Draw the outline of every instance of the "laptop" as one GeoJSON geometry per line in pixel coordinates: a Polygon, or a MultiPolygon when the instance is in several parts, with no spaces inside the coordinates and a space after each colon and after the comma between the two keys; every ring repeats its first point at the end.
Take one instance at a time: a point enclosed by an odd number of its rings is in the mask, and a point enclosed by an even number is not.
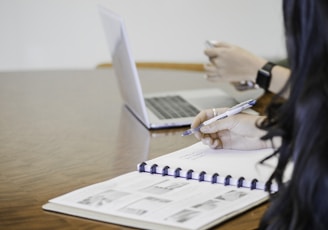
{"type": "Polygon", "coordinates": [[[206,89],[184,90],[177,92],[162,92],[157,94],[145,95],[143,94],[141,85],[134,58],[133,58],[124,21],[121,16],[112,11],[99,5],[99,11],[108,45],[115,74],[117,78],[122,97],[126,106],[141,123],[148,129],[158,129],[178,127],[189,126],[197,114],[204,109],[216,107],[230,107],[236,104],[236,100],[221,89],[206,89]]]}

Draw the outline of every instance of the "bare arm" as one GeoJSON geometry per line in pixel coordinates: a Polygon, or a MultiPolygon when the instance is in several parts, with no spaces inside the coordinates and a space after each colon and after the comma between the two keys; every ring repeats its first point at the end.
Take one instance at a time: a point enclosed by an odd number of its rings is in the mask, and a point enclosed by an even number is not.
{"type": "MultiPolygon", "coordinates": [[[[258,70],[267,62],[267,60],[252,53],[240,47],[223,42],[219,42],[215,44],[213,48],[209,48],[204,51],[205,55],[209,57],[209,63],[204,65],[205,71],[206,71],[207,79],[211,81],[215,81],[221,79],[231,81],[237,81],[248,80],[255,81],[257,74],[258,70]]],[[[272,76],[271,83],[269,89],[271,92],[276,93],[284,86],[290,74],[290,70],[282,66],[276,65],[272,70],[272,76]]],[[[283,97],[288,97],[288,93],[286,93],[283,97]]]]}

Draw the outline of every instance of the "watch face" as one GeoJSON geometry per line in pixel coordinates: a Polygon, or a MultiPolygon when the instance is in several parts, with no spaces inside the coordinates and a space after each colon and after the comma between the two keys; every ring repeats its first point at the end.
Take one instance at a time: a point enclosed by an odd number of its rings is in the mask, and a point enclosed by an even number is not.
{"type": "Polygon", "coordinates": [[[274,63],[268,62],[258,71],[257,75],[256,82],[259,86],[260,87],[266,90],[269,88],[271,80],[271,72],[272,68],[276,65],[274,63]]]}
{"type": "Polygon", "coordinates": [[[271,73],[267,70],[263,68],[258,71],[258,72],[265,77],[270,77],[271,75],[271,73]]]}

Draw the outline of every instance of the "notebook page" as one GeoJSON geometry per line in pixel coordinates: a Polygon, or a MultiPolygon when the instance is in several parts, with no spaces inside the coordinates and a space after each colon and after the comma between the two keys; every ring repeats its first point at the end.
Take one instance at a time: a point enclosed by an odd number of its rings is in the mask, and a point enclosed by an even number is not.
{"type": "Polygon", "coordinates": [[[146,229],[207,229],[212,226],[236,215],[267,200],[268,196],[266,192],[258,190],[250,190],[245,188],[235,189],[217,184],[201,183],[191,180],[185,180],[180,178],[168,177],[163,177],[159,175],[153,175],[146,173],[131,172],[109,180],[73,191],[51,200],[43,208],[47,210],[57,211],[77,216],[146,229]]]}

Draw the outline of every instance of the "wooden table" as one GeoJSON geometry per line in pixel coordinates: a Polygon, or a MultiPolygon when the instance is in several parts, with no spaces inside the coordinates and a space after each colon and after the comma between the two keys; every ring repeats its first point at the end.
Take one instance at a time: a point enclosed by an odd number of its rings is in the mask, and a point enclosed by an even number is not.
{"type": "MultiPolygon", "coordinates": [[[[183,129],[170,129],[158,131],[148,131],[126,110],[121,99],[114,74],[111,69],[89,70],[38,71],[28,72],[10,72],[0,73],[0,200],[0,229],[129,229],[125,227],[58,214],[43,211],[40,207],[50,199],[78,188],[106,180],[127,172],[135,170],[137,163],[187,146],[197,141],[193,136],[181,138],[180,134],[183,129]]],[[[146,92],[174,89],[202,87],[217,87],[218,84],[210,83],[203,79],[202,73],[196,72],[148,69],[142,69],[140,73],[143,87],[146,92]]],[[[254,229],[258,225],[258,221],[266,207],[264,204],[220,225],[215,229],[254,229]]],[[[229,84],[222,84],[226,89],[231,90],[229,84]]]]}

